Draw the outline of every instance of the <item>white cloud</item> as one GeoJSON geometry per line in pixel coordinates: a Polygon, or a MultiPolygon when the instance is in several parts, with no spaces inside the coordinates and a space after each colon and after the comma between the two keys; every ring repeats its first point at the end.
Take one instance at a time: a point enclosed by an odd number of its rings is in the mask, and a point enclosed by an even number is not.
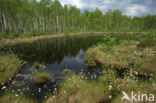
{"type": "Polygon", "coordinates": [[[106,12],[110,9],[115,10],[113,9],[118,9],[122,11],[122,13],[130,16],[141,16],[149,14],[156,14],[156,10],[155,12],[156,7],[155,4],[156,4],[156,0],[60,0],[61,4],[74,5],[81,9],[82,10],[87,9],[91,11],[96,9],[96,7],[97,7],[103,11],[104,14],[106,12]]]}
{"type": "Polygon", "coordinates": [[[126,8],[126,13],[124,14],[127,14],[129,16],[138,16],[147,12],[148,10],[149,9],[145,6],[141,5],[132,5],[126,8]]]}
{"type": "Polygon", "coordinates": [[[81,8],[81,4],[80,0],[60,0],[61,4],[63,5],[67,4],[68,5],[74,5],[78,7],[79,8],[81,8]]]}

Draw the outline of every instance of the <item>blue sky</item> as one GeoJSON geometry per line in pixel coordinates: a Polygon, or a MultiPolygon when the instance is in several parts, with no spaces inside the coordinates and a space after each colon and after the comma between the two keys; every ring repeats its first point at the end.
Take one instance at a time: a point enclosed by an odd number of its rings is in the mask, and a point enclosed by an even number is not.
{"type": "Polygon", "coordinates": [[[91,11],[96,9],[96,7],[97,7],[103,11],[103,13],[104,13],[110,9],[115,10],[113,9],[118,9],[122,11],[122,13],[127,15],[130,16],[144,16],[148,14],[152,14],[152,15],[156,14],[156,0],[58,0],[62,3],[60,4],[74,5],[81,9],[82,11],[86,9],[87,9],[91,11]]]}

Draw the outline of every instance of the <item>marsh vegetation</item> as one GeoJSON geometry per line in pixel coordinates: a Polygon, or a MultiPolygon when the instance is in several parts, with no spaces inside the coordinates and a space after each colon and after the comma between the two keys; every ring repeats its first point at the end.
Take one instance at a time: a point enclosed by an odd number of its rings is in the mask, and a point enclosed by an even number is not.
{"type": "MultiPolygon", "coordinates": [[[[24,98],[31,96],[37,99],[37,103],[42,101],[46,103],[58,103],[62,102],[67,103],[75,103],[79,102],[84,103],[119,103],[119,102],[123,103],[128,101],[120,101],[122,97],[122,91],[129,93],[132,91],[142,93],[151,93],[155,95],[156,87],[155,65],[156,51],[155,52],[156,47],[154,43],[155,41],[155,34],[149,34],[153,36],[151,38],[148,33],[143,36],[134,34],[116,34],[88,35],[73,37],[73,36],[55,39],[53,41],[49,40],[44,40],[26,44],[19,44],[2,48],[3,59],[1,62],[6,60],[6,62],[11,55],[10,66],[6,65],[8,72],[9,68],[16,66],[13,62],[21,64],[21,61],[27,61],[15,78],[9,80],[8,84],[6,85],[2,83],[1,91],[3,95],[1,100],[4,101],[11,96],[16,96],[24,98]],[[3,56],[6,51],[8,55],[3,56]],[[21,94],[28,94],[23,97],[21,94]],[[11,92],[15,94],[12,94],[6,92],[11,92]],[[22,87],[26,84],[25,88],[22,87]]],[[[19,66],[16,72],[16,74],[19,70],[19,66]]],[[[3,75],[5,74],[1,72],[3,75]]]]}
{"type": "Polygon", "coordinates": [[[130,102],[125,100],[121,101],[123,95],[123,91],[130,95],[132,91],[139,94],[153,94],[156,96],[156,23],[156,15],[150,15],[139,17],[130,17],[125,15],[119,10],[109,10],[104,14],[98,7],[93,11],[85,10],[82,12],[75,6],[62,5],[58,0],[0,0],[0,103],[128,103],[130,102]]]}
{"type": "MultiPolygon", "coordinates": [[[[90,67],[97,66],[95,65],[101,64],[102,72],[100,76],[96,79],[91,81],[82,74],[77,75],[73,74],[69,75],[62,84],[58,93],[54,96],[47,100],[46,99],[46,103],[62,103],[60,102],[69,103],[78,103],[76,102],[85,103],[129,103],[129,101],[125,100],[121,101],[122,95],[123,97],[122,92],[124,91],[129,95],[130,95],[132,91],[136,93],[142,93],[147,94],[151,93],[155,95],[156,95],[156,85],[155,76],[156,71],[155,69],[156,63],[155,59],[156,55],[156,50],[155,52],[156,46],[151,42],[155,41],[155,37],[153,34],[153,39],[149,38],[145,37],[146,38],[138,37],[130,38],[124,40],[120,39],[121,35],[116,35],[119,37],[115,37],[110,35],[105,35],[103,39],[104,39],[104,41],[88,49],[86,53],[85,59],[90,67]],[[133,39],[138,38],[139,42],[133,39]],[[147,41],[144,41],[145,38],[147,40],[147,41]],[[147,39],[152,39],[148,40],[147,39]],[[142,45],[141,47],[139,46],[142,45]]],[[[150,34],[146,34],[144,35],[148,35],[150,34]]]]}

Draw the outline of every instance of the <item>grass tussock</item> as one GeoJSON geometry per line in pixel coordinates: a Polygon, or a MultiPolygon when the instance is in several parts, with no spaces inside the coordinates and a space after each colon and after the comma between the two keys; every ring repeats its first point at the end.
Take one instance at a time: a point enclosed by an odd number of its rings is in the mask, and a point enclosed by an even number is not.
{"type": "Polygon", "coordinates": [[[37,62],[36,62],[32,64],[34,65],[32,66],[35,68],[39,68],[37,69],[41,68],[45,68],[45,66],[44,65],[37,62]]]}
{"type": "Polygon", "coordinates": [[[114,68],[121,70],[127,68],[128,68],[128,63],[126,57],[125,59],[125,55],[121,55],[121,50],[124,51],[124,49],[122,50],[121,48],[120,51],[115,51],[115,48],[113,52],[104,52],[101,48],[103,47],[101,46],[98,46],[88,49],[86,54],[87,54],[85,58],[85,59],[89,64],[90,66],[90,63],[95,63],[96,66],[96,63],[99,63],[105,66],[105,67],[109,67],[114,68]]]}
{"type": "Polygon", "coordinates": [[[24,95],[20,96],[16,94],[15,94],[8,93],[0,97],[0,103],[35,103],[37,102],[33,102],[35,101],[25,96],[24,95]]]}
{"type": "Polygon", "coordinates": [[[35,74],[33,78],[35,83],[38,84],[43,84],[49,81],[50,79],[50,75],[48,73],[44,72],[39,72],[35,74]]]}
{"type": "Polygon", "coordinates": [[[19,70],[22,64],[22,61],[15,56],[16,55],[10,54],[6,54],[4,55],[0,54],[0,85],[3,84],[12,79],[19,70]]]}
{"type": "Polygon", "coordinates": [[[109,95],[110,97],[110,92],[108,88],[109,87],[104,85],[100,82],[90,81],[90,82],[84,79],[85,78],[81,75],[77,75],[73,74],[69,76],[68,76],[65,81],[61,86],[61,88],[58,94],[58,95],[52,97],[47,100],[46,103],[108,103],[110,100],[109,95]]]}
{"type": "Polygon", "coordinates": [[[62,74],[67,74],[71,73],[71,70],[67,68],[65,68],[62,72],[62,74]]]}
{"type": "Polygon", "coordinates": [[[153,57],[144,59],[137,60],[136,59],[135,64],[132,70],[133,72],[137,72],[139,76],[140,75],[145,75],[156,74],[156,69],[155,71],[156,63],[156,57],[153,57]]]}
{"type": "Polygon", "coordinates": [[[154,47],[138,48],[138,45],[139,43],[135,41],[122,41],[121,44],[116,45],[112,47],[111,51],[104,51],[103,49],[103,45],[99,44],[98,46],[94,47],[91,48],[87,50],[86,54],[85,59],[88,63],[88,65],[93,65],[93,62],[95,67],[96,63],[99,63],[106,67],[114,68],[118,70],[122,70],[128,68],[128,69],[132,69],[132,71],[134,71],[141,75],[145,75],[146,74],[150,75],[151,74],[155,74],[156,72],[155,68],[156,66],[156,56],[155,45],[154,47]]]}

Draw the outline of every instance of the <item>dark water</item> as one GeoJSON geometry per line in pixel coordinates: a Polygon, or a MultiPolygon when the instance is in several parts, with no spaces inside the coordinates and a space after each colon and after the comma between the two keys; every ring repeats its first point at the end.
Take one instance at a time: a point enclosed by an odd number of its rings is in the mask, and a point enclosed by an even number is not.
{"type": "Polygon", "coordinates": [[[20,44],[13,46],[7,47],[2,51],[14,53],[15,54],[27,62],[21,69],[21,70],[10,84],[2,87],[1,88],[0,92],[7,91],[15,92],[19,94],[25,93],[31,96],[37,100],[44,99],[42,98],[47,98],[48,93],[52,93],[57,90],[59,85],[58,84],[62,81],[65,76],[66,75],[62,73],[65,68],[69,69],[73,72],[77,74],[81,73],[85,75],[87,79],[93,79],[97,78],[100,74],[101,70],[100,66],[94,67],[95,68],[88,67],[85,61],[84,62],[85,51],[90,47],[97,44],[97,43],[102,42],[103,38],[102,34],[97,36],[93,35],[95,36],[86,36],[72,37],[68,37],[55,39],[49,40],[51,39],[43,40],[29,44],[20,44]],[[33,81],[33,76],[36,72],[40,72],[41,71],[45,71],[49,73],[51,77],[51,80],[47,83],[43,85],[36,85],[33,81]],[[32,67],[32,64],[36,62],[38,62],[46,66],[44,67],[46,68],[39,69],[32,67]]]}

